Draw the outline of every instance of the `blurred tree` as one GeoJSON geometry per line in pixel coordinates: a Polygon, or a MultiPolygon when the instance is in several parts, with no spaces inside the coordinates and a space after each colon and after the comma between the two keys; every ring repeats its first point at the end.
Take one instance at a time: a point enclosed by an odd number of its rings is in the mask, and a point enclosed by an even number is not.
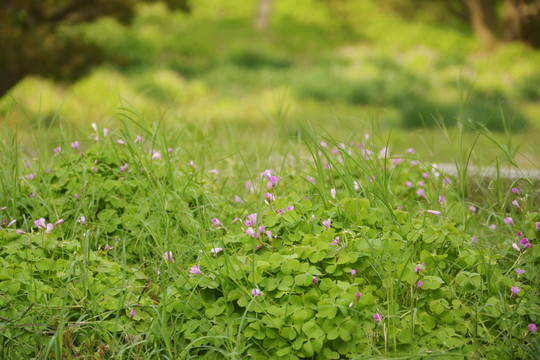
{"type": "Polygon", "coordinates": [[[257,5],[257,9],[254,20],[254,25],[257,30],[263,30],[267,29],[270,19],[272,11],[273,1],[275,0],[259,0],[257,5]]]}
{"type": "Polygon", "coordinates": [[[490,45],[497,41],[520,41],[535,47],[540,47],[540,0],[435,0],[431,1],[419,0],[385,0],[392,8],[405,15],[413,15],[421,11],[433,12],[437,17],[441,18],[450,16],[468,24],[480,41],[486,45],[490,45]]]}
{"type": "MultiPolygon", "coordinates": [[[[136,4],[143,2],[150,2],[154,0],[0,0],[0,97],[6,93],[26,75],[33,74],[45,76],[60,80],[71,80],[80,76],[93,65],[99,62],[101,58],[99,50],[94,46],[85,42],[80,36],[74,36],[70,30],[74,25],[92,21],[100,17],[108,16],[125,23],[133,17],[136,4]]],[[[165,0],[171,10],[189,11],[188,0],[165,0]]]]}

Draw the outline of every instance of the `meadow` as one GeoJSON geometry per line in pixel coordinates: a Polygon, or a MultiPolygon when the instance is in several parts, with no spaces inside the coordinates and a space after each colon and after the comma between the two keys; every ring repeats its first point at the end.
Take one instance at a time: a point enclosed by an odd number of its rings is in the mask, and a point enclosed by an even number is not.
{"type": "Polygon", "coordinates": [[[512,43],[482,50],[466,29],[425,19],[410,23],[373,1],[339,2],[335,9],[316,1],[276,2],[270,30],[263,32],[252,29],[253,2],[200,1],[190,14],[172,13],[159,3],[141,6],[132,24],[123,26],[107,18],[75,29],[106,52],[108,60],[77,81],[66,84],[29,76],[0,100],[0,263],[0,357],[4,359],[196,359],[538,359],[540,311],[539,275],[540,201],[539,178],[525,176],[528,169],[540,169],[539,51],[512,43]],[[496,175],[471,177],[471,165],[489,165],[496,175]],[[458,175],[445,174],[440,163],[451,163],[458,175]],[[519,175],[511,178],[502,175],[504,168],[515,169],[519,175]]]}

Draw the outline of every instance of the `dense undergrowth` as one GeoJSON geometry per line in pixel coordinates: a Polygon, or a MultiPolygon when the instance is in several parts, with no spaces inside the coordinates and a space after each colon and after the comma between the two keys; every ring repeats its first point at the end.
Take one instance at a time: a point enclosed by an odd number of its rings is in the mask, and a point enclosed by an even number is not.
{"type": "Polygon", "coordinates": [[[534,198],[538,185],[524,178],[509,184],[494,180],[484,188],[498,195],[474,203],[465,196],[470,185],[445,175],[433,164],[420,162],[413,148],[391,152],[371,138],[350,138],[344,143],[310,134],[302,144],[278,144],[267,158],[252,159],[240,143],[233,157],[196,142],[196,136],[185,129],[162,131],[127,121],[119,130],[94,129],[86,141],[62,140],[52,148],[43,142],[31,153],[20,152],[13,136],[4,131],[2,142],[0,260],[0,353],[2,358],[163,358],[176,359],[199,358],[261,359],[278,358],[482,358],[513,359],[534,358],[540,351],[537,327],[540,317],[538,286],[540,215],[534,198]]]}

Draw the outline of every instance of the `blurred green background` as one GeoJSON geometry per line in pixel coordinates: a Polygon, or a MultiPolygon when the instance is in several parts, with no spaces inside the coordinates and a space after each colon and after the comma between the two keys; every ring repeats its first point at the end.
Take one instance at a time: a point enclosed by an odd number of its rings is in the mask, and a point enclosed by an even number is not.
{"type": "MultiPolygon", "coordinates": [[[[523,166],[538,166],[540,129],[540,51],[535,49],[535,39],[508,35],[507,25],[495,27],[486,35],[473,24],[454,14],[444,1],[421,2],[412,0],[359,1],[345,0],[273,0],[266,17],[267,25],[256,22],[262,0],[196,0],[188,3],[190,11],[180,11],[161,2],[135,3],[131,21],[121,22],[119,17],[97,16],[89,21],[73,22],[55,27],[53,38],[76,38],[95,52],[96,60],[83,65],[84,70],[74,76],[48,76],[47,69],[27,74],[0,99],[0,115],[8,127],[17,130],[23,140],[40,126],[52,125],[49,140],[53,142],[59,122],[74,137],[88,133],[92,122],[113,128],[118,122],[119,107],[134,107],[147,122],[181,123],[217,140],[233,132],[254,145],[274,136],[301,137],[301,123],[346,139],[350,133],[376,132],[385,137],[391,132],[391,146],[401,148],[415,145],[438,161],[450,160],[448,149],[436,124],[436,119],[449,125],[451,135],[466,127],[484,123],[518,155],[517,160],[523,166]]],[[[493,160],[493,145],[480,138],[476,161],[493,160]]],[[[511,1],[501,2],[495,10],[500,14],[511,1]]],[[[475,3],[468,0],[454,3],[475,3]]]]}

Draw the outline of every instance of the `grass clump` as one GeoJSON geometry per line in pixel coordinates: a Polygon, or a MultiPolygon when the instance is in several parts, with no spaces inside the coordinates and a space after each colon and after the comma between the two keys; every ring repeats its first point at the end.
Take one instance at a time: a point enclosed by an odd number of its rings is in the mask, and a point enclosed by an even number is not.
{"type": "Polygon", "coordinates": [[[254,150],[239,141],[217,151],[211,139],[187,127],[161,129],[130,120],[140,115],[126,108],[119,113],[123,127],[106,131],[95,126],[87,141],[62,138],[52,146],[42,142],[38,152],[21,152],[13,135],[3,134],[0,204],[2,208],[0,292],[0,346],[3,357],[63,358],[89,356],[100,358],[310,358],[314,356],[330,359],[393,356],[447,358],[534,358],[540,342],[535,327],[539,320],[538,284],[540,213],[534,199],[534,182],[521,181],[499,191],[504,194],[496,204],[470,200],[459,179],[450,178],[434,165],[420,161],[413,147],[392,153],[373,137],[350,138],[343,142],[317,136],[304,128],[304,143],[276,139],[272,148],[254,150]]]}

